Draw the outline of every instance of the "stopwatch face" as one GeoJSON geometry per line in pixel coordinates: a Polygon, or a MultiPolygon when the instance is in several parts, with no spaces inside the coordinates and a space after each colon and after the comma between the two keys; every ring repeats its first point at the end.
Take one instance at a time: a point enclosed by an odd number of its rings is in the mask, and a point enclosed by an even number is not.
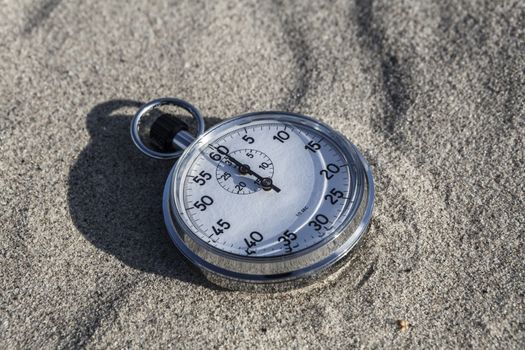
{"type": "Polygon", "coordinates": [[[188,148],[176,166],[167,188],[169,219],[177,232],[176,243],[195,262],[209,269],[256,276],[269,276],[273,274],[289,274],[295,271],[321,268],[325,259],[330,258],[332,263],[346,253],[358,240],[370,218],[373,190],[368,167],[355,147],[343,137],[325,125],[306,117],[282,113],[257,113],[229,120],[208,131],[188,148]],[[355,220],[351,233],[342,239],[335,240],[355,220]]]}

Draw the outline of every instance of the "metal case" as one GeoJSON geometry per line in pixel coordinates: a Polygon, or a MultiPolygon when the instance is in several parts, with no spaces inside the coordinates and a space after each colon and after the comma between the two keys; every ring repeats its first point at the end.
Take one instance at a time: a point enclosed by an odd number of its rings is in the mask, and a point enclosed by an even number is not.
{"type": "Polygon", "coordinates": [[[176,246],[189,260],[204,271],[216,283],[224,278],[230,281],[265,283],[283,282],[299,279],[307,279],[332,266],[350,252],[367,230],[371,219],[375,194],[372,174],[369,166],[356,147],[341,134],[319,121],[302,115],[283,112],[258,112],[243,115],[227,120],[208,130],[194,141],[183,153],[171,171],[164,188],[163,203],[164,220],[169,233],[176,246]],[[347,211],[347,216],[331,235],[311,247],[293,254],[276,257],[244,257],[222,251],[208,245],[195,235],[183,220],[184,210],[179,194],[184,170],[192,156],[197,153],[211,140],[224,131],[239,127],[251,122],[264,120],[284,122],[313,129],[331,139],[339,148],[343,155],[355,165],[352,170],[354,183],[351,199],[344,210],[347,211]]]}

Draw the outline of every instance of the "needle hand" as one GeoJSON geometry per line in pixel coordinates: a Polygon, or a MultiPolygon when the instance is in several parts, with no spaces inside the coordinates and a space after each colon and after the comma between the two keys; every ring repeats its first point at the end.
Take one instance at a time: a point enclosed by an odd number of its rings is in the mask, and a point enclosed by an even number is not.
{"type": "Polygon", "coordinates": [[[241,174],[250,174],[256,177],[260,182],[261,186],[264,190],[268,190],[272,189],[276,191],[277,193],[281,191],[278,187],[274,185],[271,178],[267,177],[263,177],[256,173],[251,169],[249,165],[242,163],[229,154],[228,153],[220,152],[215,146],[209,145],[211,148],[216,150],[237,166],[241,174]]]}

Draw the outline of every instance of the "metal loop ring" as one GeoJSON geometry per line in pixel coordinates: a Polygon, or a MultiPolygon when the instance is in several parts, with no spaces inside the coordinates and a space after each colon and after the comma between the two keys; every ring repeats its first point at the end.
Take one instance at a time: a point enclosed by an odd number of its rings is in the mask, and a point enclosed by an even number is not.
{"type": "Polygon", "coordinates": [[[172,105],[180,107],[189,112],[197,123],[197,127],[196,138],[205,132],[205,122],[198,109],[189,103],[183,100],[174,98],[161,98],[159,99],[153,100],[145,104],[138,110],[133,119],[131,125],[131,137],[134,143],[139,150],[148,156],[157,159],[174,159],[180,157],[184,151],[182,150],[166,153],[153,150],[147,147],[143,142],[139,135],[139,124],[142,117],[145,114],[156,107],[163,105],[172,105]]]}

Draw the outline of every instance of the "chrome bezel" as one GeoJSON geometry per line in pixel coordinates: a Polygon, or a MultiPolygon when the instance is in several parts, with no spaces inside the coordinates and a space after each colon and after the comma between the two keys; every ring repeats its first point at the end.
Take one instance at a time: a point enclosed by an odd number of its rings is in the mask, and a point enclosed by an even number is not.
{"type": "Polygon", "coordinates": [[[165,222],[169,233],[176,246],[192,263],[205,270],[230,279],[252,282],[276,282],[290,280],[309,276],[331,266],[342,258],[355,246],[367,229],[372,215],[374,196],[375,196],[373,178],[370,168],[356,147],[342,135],[325,124],[309,117],[292,113],[271,111],[245,114],[225,121],[208,130],[194,141],[184,152],[173,168],[166,182],[163,199],[163,209],[165,222]],[[184,207],[178,191],[185,168],[195,152],[198,152],[210,141],[226,130],[241,127],[245,124],[260,120],[286,122],[311,128],[331,139],[347,159],[351,159],[355,167],[355,185],[352,203],[348,203],[344,210],[348,210],[349,214],[327,238],[295,254],[266,258],[245,257],[226,252],[209,245],[192,232],[182,218],[184,207]]]}

